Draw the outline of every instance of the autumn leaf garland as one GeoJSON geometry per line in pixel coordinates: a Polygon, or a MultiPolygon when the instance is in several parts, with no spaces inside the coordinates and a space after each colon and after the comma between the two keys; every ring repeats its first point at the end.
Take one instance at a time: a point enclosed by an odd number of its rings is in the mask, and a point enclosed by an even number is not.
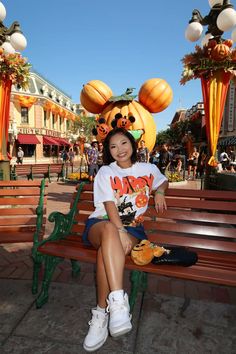
{"type": "Polygon", "coordinates": [[[8,54],[3,51],[1,47],[0,50],[0,79],[3,80],[9,80],[11,81],[13,85],[18,85],[25,90],[28,86],[28,84],[30,76],[30,69],[31,65],[27,62],[27,59],[22,57],[20,53],[8,54]]]}

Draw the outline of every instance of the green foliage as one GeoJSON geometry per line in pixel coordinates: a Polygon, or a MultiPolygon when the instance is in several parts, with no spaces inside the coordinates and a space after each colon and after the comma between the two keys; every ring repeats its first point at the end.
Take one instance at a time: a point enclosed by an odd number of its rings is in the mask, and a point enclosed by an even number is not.
{"type": "Polygon", "coordinates": [[[160,131],[157,135],[156,139],[156,143],[157,145],[161,145],[165,143],[172,145],[181,144],[184,136],[187,132],[192,130],[192,122],[187,120],[182,121],[178,122],[173,126],[164,131],[160,131]]]}
{"type": "Polygon", "coordinates": [[[88,139],[85,140],[90,140],[90,138],[92,134],[91,132],[93,128],[96,124],[96,120],[95,116],[89,117],[82,116],[78,116],[76,119],[74,123],[73,132],[75,133],[82,128],[84,129],[83,135],[88,139]]]}

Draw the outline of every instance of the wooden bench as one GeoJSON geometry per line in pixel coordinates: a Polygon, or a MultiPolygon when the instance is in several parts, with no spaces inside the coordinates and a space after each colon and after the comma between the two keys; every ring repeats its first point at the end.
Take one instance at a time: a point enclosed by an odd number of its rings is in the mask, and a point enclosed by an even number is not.
{"type": "MultiPolygon", "coordinates": [[[[131,269],[131,283],[130,304],[133,309],[138,289],[147,286],[147,273],[165,276],[231,286],[236,286],[236,192],[207,190],[169,189],[166,193],[168,210],[163,213],[157,214],[154,207],[153,196],[149,202],[149,208],[145,216],[144,226],[150,240],[164,246],[185,246],[198,253],[198,262],[190,267],[171,265],[155,265],[151,263],[145,266],[136,266],[128,255],[126,259],[125,269],[131,269]]],[[[78,191],[74,193],[70,211],[67,215],[54,211],[49,217],[49,221],[55,222],[55,228],[49,238],[41,242],[34,250],[36,255],[40,256],[45,268],[41,291],[36,301],[36,305],[39,309],[48,299],[49,285],[54,271],[58,263],[65,259],[70,259],[72,264],[72,275],[79,274],[80,267],[76,261],[96,263],[96,251],[89,247],[84,246],[81,240],[81,234],[84,229],[84,224],[89,214],[94,210],[92,186],[82,183],[77,186],[78,191]]],[[[33,283],[33,288],[36,292],[39,283],[33,283]]]]}
{"type": "Polygon", "coordinates": [[[51,176],[55,174],[57,175],[57,182],[61,176],[62,179],[64,176],[64,164],[60,163],[47,164],[43,163],[45,164],[39,164],[15,165],[12,169],[11,175],[11,179],[12,179],[16,180],[18,176],[23,175],[27,176],[28,180],[33,180],[35,176],[41,176],[44,178],[48,178],[49,182],[51,182],[51,176]]]}
{"type": "MultiPolygon", "coordinates": [[[[0,181],[0,244],[9,243],[32,242],[33,247],[37,247],[38,243],[41,242],[45,233],[46,217],[47,191],[47,185],[44,179],[41,181],[0,181]]],[[[37,283],[38,279],[38,273],[41,267],[37,267],[37,263],[34,259],[33,279],[33,283],[37,283]]]]}
{"type": "Polygon", "coordinates": [[[45,180],[39,181],[0,181],[0,243],[34,242],[38,242],[42,240],[45,231],[46,217],[47,187],[45,180]]]}
{"type": "Polygon", "coordinates": [[[32,165],[30,164],[18,164],[20,165],[15,165],[11,166],[11,180],[17,180],[18,176],[25,176],[29,179],[28,180],[30,179],[32,165]]]}

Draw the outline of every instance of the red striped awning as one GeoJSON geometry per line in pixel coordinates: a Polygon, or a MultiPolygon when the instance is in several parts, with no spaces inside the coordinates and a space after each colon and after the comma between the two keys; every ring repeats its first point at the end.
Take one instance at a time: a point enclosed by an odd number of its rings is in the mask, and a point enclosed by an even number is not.
{"type": "Polygon", "coordinates": [[[19,143],[23,145],[23,144],[27,145],[25,144],[32,144],[32,145],[36,144],[40,144],[40,142],[36,136],[35,134],[18,134],[17,139],[19,143]]]}
{"type": "Polygon", "coordinates": [[[54,138],[59,144],[61,146],[70,146],[71,144],[66,139],[62,138],[54,138]]]}
{"type": "Polygon", "coordinates": [[[43,145],[60,145],[60,143],[54,138],[47,136],[43,136],[43,145]]]}

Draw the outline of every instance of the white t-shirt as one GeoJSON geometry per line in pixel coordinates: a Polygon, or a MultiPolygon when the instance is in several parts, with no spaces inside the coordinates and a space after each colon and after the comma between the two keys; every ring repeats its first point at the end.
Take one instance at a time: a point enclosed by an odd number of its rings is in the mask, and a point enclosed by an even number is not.
{"type": "Polygon", "coordinates": [[[112,162],[110,165],[101,167],[96,176],[94,182],[94,199],[95,211],[88,218],[95,218],[108,219],[108,217],[103,203],[107,201],[113,201],[117,208],[123,225],[128,226],[135,226],[143,221],[143,215],[147,209],[149,198],[151,191],[156,190],[163,182],[167,180],[165,176],[161,174],[158,168],[154,164],[148,163],[139,163],[137,162],[129,168],[123,169],[118,166],[116,162],[112,162]]]}

